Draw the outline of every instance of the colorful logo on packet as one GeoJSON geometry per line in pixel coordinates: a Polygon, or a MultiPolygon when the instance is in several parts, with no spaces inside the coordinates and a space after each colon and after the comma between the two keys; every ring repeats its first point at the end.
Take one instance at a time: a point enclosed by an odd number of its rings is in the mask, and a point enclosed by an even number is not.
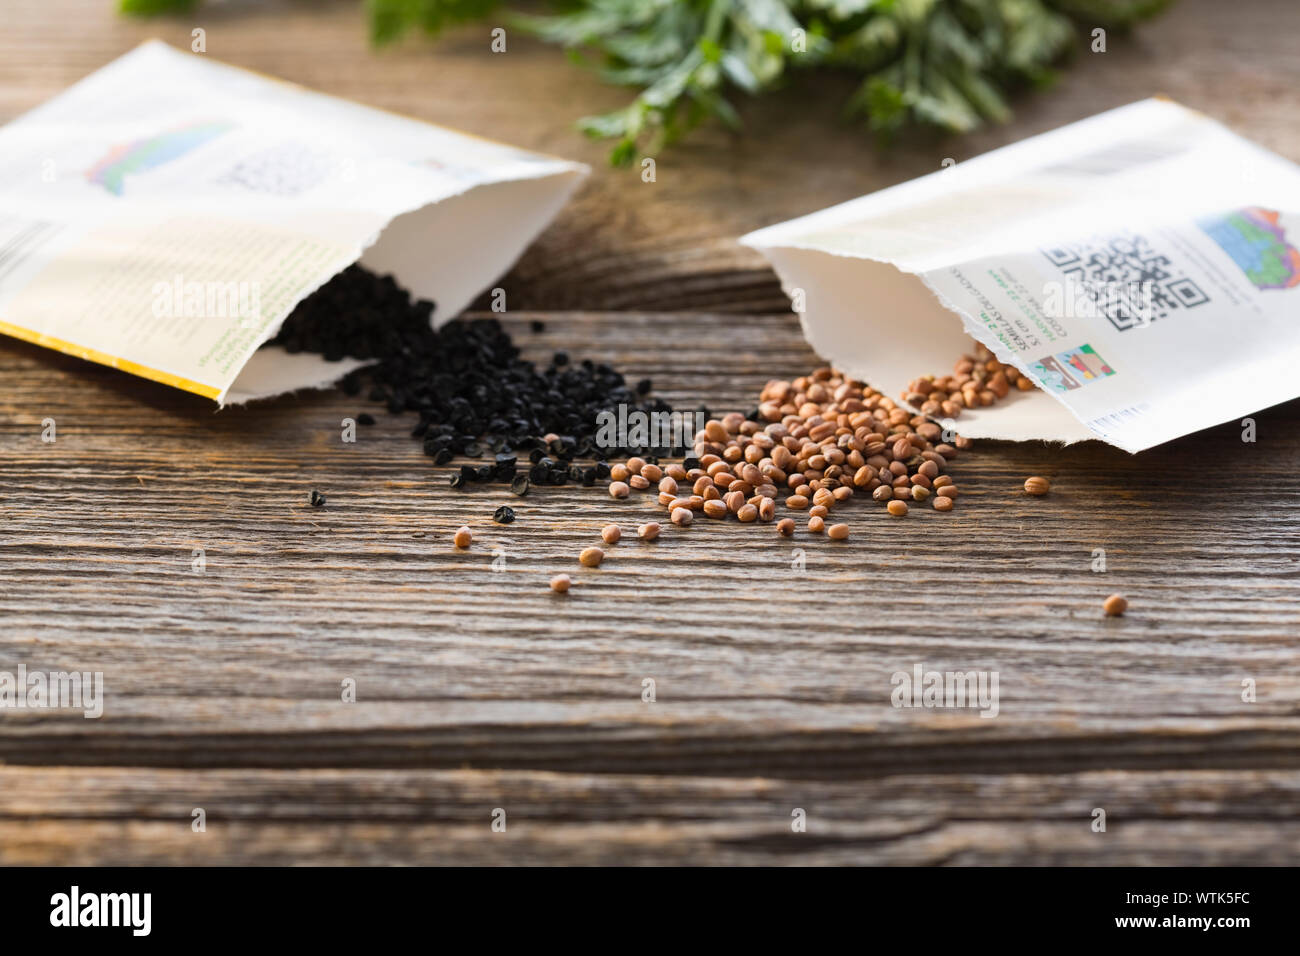
{"type": "Polygon", "coordinates": [[[1077,348],[1045,357],[1032,364],[1031,369],[1047,389],[1062,392],[1075,389],[1115,374],[1114,370],[1100,357],[1090,345],[1085,344],[1077,348]]]}
{"type": "Polygon", "coordinates": [[[1256,287],[1262,290],[1291,288],[1300,285],[1300,250],[1288,242],[1278,212],[1257,207],[1248,207],[1219,216],[1200,220],[1198,224],[1234,261],[1256,287]]]}
{"type": "Polygon", "coordinates": [[[141,174],[178,158],[233,128],[233,124],[224,122],[202,122],[163,132],[148,138],[113,147],[85,173],[89,182],[102,186],[111,193],[120,196],[124,192],[126,176],[141,174]]]}

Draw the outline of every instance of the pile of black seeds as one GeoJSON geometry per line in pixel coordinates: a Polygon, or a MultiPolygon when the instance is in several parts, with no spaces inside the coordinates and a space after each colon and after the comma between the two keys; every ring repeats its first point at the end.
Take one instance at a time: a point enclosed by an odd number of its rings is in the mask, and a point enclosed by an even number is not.
{"type": "Polygon", "coordinates": [[[647,379],[630,388],[622,375],[604,363],[571,363],[566,353],[556,353],[545,370],[523,359],[508,334],[495,319],[457,320],[435,331],[429,326],[435,304],[426,300],[414,300],[389,276],[380,276],[353,264],[300,303],[271,342],[291,352],[313,351],[334,362],[346,357],[375,360],[375,364],[346,375],[339,385],[345,392],[385,404],[391,413],[413,412],[419,419],[412,432],[438,466],[450,464],[455,458],[492,459],[489,464],[465,465],[451,476],[451,485],[462,488],[476,482],[509,482],[515,494],[526,494],[531,485],[594,484],[609,477],[605,458],[684,456],[684,448],[596,447],[597,413],[626,405],[628,411],[671,412],[671,406],[648,397],[652,383],[647,379]],[[519,473],[520,458],[528,460],[527,473],[519,473]],[[582,460],[595,461],[589,467],[574,463],[582,460]]]}

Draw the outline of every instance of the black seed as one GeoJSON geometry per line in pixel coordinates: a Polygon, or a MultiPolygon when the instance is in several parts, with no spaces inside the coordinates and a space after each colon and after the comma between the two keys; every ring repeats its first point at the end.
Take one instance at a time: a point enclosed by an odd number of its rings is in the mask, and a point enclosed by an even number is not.
{"type": "Polygon", "coordinates": [[[501,506],[494,511],[493,519],[495,523],[505,524],[512,523],[515,519],[515,513],[513,509],[508,506],[501,506]]]}
{"type": "Polygon", "coordinates": [[[464,489],[468,484],[463,473],[461,472],[456,472],[449,477],[449,485],[454,488],[464,489]]]}
{"type": "Polygon", "coordinates": [[[440,466],[444,466],[448,464],[453,460],[454,456],[453,452],[448,448],[444,447],[436,452],[434,456],[434,464],[440,466]]]}
{"type": "Polygon", "coordinates": [[[602,480],[610,476],[610,466],[603,460],[597,462],[593,469],[597,480],[602,480]]]}
{"type": "Polygon", "coordinates": [[[637,393],[641,395],[646,395],[652,390],[652,379],[646,378],[639,381],[636,386],[637,393]]]}
{"type": "Polygon", "coordinates": [[[368,426],[375,425],[375,418],[369,413],[361,413],[356,416],[357,424],[368,426]]]}
{"type": "Polygon", "coordinates": [[[310,494],[309,500],[312,507],[321,507],[325,505],[326,501],[326,497],[319,491],[313,489],[310,494]]]}
{"type": "Polygon", "coordinates": [[[521,497],[527,495],[530,489],[530,482],[528,477],[524,475],[517,475],[511,483],[511,492],[521,497]]]}
{"type": "MultiPolygon", "coordinates": [[[[624,403],[632,410],[670,412],[671,406],[635,388],[608,364],[571,360],[565,352],[554,353],[552,365],[542,368],[524,360],[501,324],[495,319],[457,320],[432,329],[433,302],[413,299],[391,276],[380,276],[353,264],[298,304],[273,342],[291,351],[316,353],[331,359],[350,357],[368,361],[367,367],[347,374],[339,385],[347,395],[361,395],[394,413],[406,411],[419,415],[411,435],[423,442],[423,450],[440,464],[451,464],[457,455],[474,458],[515,450],[535,461],[545,456],[566,461],[607,458],[622,451],[594,446],[600,412],[624,403]],[[536,437],[550,433],[561,436],[559,443],[548,446],[536,437]]],[[[492,480],[511,481],[515,473],[501,465],[492,480]]],[[[369,423],[376,416],[362,412],[357,415],[358,423],[369,423]]],[[[530,327],[542,331],[545,324],[535,319],[530,327]]],[[[476,480],[474,475],[461,475],[463,483],[476,480]]]]}
{"type": "Polygon", "coordinates": [[[535,333],[540,333],[545,331],[545,323],[539,320],[533,320],[530,324],[531,330],[535,333]]]}
{"type": "Polygon", "coordinates": [[[688,472],[701,467],[699,458],[692,455],[684,458],[682,465],[688,472]]]}

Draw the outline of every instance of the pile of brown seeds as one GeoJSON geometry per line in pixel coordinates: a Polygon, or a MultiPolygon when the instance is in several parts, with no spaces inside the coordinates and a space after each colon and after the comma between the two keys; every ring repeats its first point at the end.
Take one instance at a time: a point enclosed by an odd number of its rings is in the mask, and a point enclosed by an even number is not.
{"type": "Polygon", "coordinates": [[[999,362],[983,344],[976,343],[972,354],[964,355],[955,362],[953,374],[940,376],[929,375],[913,380],[901,396],[902,400],[928,417],[954,419],[959,417],[963,409],[991,406],[1008,395],[1013,388],[1022,392],[1033,390],[1037,386],[1013,366],[999,362]]]}
{"type": "MultiPolygon", "coordinates": [[[[849,538],[849,524],[827,522],[830,513],[856,494],[868,495],[894,516],[908,515],[909,505],[929,501],[936,512],[951,512],[959,491],[946,472],[949,462],[972,443],[958,436],[950,443],[941,442],[942,429],[925,414],[915,415],[868,385],[827,367],[791,381],[770,381],[763,389],[753,418],[735,412],[710,421],[694,437],[693,454],[678,462],[662,465],[654,458],[633,457],[610,466],[609,494],[616,499],[628,499],[634,490],[655,490],[672,523],[683,528],[692,524],[696,516],[752,524],[775,522],[777,534],[790,538],[797,529],[793,516],[776,520],[778,505],[790,512],[807,512],[807,530],[837,542],[849,538]]],[[[606,554],[600,547],[588,547],[579,555],[579,564],[596,568],[606,554]]],[[[617,525],[606,525],[601,534],[605,545],[615,544],[623,535],[617,525]]],[[[658,536],[660,525],[651,522],[638,528],[639,536],[649,541],[658,536]]]]}
{"type": "MultiPolygon", "coordinates": [[[[808,530],[841,541],[849,535],[847,524],[826,525],[828,513],[856,494],[868,494],[897,517],[907,514],[909,505],[929,500],[936,511],[951,511],[959,491],[946,472],[949,461],[971,443],[957,436],[951,444],[940,441],[942,429],[925,414],[915,415],[881,393],[828,367],[792,381],[770,381],[762,391],[755,420],[736,412],[710,421],[695,437],[694,454],[683,461],[662,466],[639,456],[611,466],[610,495],[625,499],[635,489],[657,488],[659,501],[675,525],[688,526],[699,513],[710,519],[734,518],[743,523],[767,523],[775,520],[779,501],[789,511],[808,512],[808,530]]],[[[786,537],[794,532],[794,520],[785,517],[776,527],[786,537]]]]}

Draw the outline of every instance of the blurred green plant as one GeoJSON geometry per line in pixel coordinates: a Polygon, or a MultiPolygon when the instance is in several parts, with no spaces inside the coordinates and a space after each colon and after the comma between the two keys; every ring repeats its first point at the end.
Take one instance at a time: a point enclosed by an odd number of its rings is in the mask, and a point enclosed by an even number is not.
{"type": "MultiPolygon", "coordinates": [[[[844,72],[860,80],[846,107],[882,137],[914,124],[960,133],[1010,117],[1007,96],[1017,88],[1046,86],[1055,76],[1053,68],[1082,36],[1091,42],[1094,30],[1121,31],[1167,7],[1172,0],[549,0],[550,14],[506,11],[506,22],[566,49],[573,60],[594,68],[605,81],[639,90],[627,107],[577,121],[588,137],[615,139],[610,161],[626,165],[639,155],[653,155],[710,117],[736,129],[741,125],[733,96],[760,93],[780,85],[789,71],[814,68],[844,72]]],[[[484,18],[498,9],[502,0],[365,0],[372,42],[381,46],[415,29],[433,35],[449,26],[484,18]]],[[[190,9],[198,0],[120,0],[123,11],[145,14],[190,9]]]]}

